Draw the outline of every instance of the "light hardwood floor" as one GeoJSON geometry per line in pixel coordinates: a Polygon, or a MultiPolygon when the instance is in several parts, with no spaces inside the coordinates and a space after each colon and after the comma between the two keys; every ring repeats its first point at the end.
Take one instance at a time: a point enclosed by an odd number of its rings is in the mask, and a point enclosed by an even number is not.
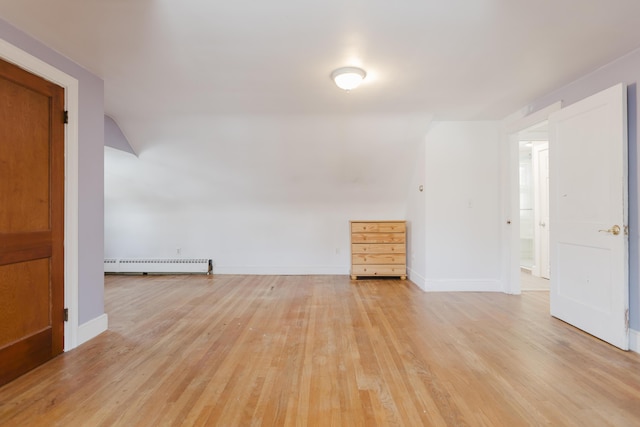
{"type": "Polygon", "coordinates": [[[345,276],[106,276],[105,296],[111,329],[95,339],[0,388],[0,426],[156,426],[173,425],[232,426],[384,426],[517,426],[540,425],[565,426],[640,426],[640,355],[618,350],[549,316],[547,292],[531,292],[518,296],[484,293],[423,293],[407,280],[350,280],[345,276]]]}
{"type": "Polygon", "coordinates": [[[521,278],[521,287],[522,291],[550,291],[550,281],[541,277],[532,276],[531,272],[526,271],[522,271],[520,276],[521,278]]]}

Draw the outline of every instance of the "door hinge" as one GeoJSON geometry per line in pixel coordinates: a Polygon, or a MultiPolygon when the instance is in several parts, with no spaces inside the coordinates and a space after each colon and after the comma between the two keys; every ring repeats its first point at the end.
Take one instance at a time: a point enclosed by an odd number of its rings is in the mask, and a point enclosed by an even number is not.
{"type": "Polygon", "coordinates": [[[63,116],[63,120],[64,124],[68,124],[69,122],[69,118],[68,111],[65,110],[63,116]]]}
{"type": "Polygon", "coordinates": [[[63,318],[65,322],[68,322],[69,320],[69,309],[67,308],[66,307],[63,311],[63,318]]]}
{"type": "Polygon", "coordinates": [[[629,329],[629,309],[626,309],[625,312],[625,327],[628,332],[629,329]]]}

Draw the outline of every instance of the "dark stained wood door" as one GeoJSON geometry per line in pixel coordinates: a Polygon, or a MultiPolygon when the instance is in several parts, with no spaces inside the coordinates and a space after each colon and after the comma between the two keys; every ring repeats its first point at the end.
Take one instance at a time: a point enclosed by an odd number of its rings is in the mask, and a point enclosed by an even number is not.
{"type": "Polygon", "coordinates": [[[0,59],[0,385],[6,383],[61,353],[64,347],[64,104],[64,89],[0,59]]]}

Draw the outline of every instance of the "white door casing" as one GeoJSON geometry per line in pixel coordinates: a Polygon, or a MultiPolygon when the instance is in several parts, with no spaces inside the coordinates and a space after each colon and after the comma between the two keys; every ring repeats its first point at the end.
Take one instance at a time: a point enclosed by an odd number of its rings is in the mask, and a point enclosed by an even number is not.
{"type": "Polygon", "coordinates": [[[559,101],[546,107],[529,114],[506,123],[505,131],[504,182],[503,192],[507,195],[505,199],[505,220],[503,240],[505,251],[503,276],[505,293],[521,294],[520,243],[520,228],[519,213],[520,209],[519,196],[519,150],[520,132],[547,120],[552,113],[560,110],[563,102],[559,101]]]}
{"type": "Polygon", "coordinates": [[[628,350],[628,238],[626,234],[627,216],[627,133],[626,86],[619,84],[552,114],[549,119],[550,141],[550,231],[551,279],[550,306],[552,315],[622,349],[628,350]]]}

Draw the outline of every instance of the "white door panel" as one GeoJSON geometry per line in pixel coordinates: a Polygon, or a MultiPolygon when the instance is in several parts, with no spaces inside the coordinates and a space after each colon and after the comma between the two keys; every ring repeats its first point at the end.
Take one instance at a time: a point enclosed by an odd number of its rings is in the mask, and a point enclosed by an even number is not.
{"type": "Polygon", "coordinates": [[[551,295],[551,314],[612,344],[628,350],[628,240],[624,230],[627,220],[627,161],[626,88],[620,84],[550,115],[550,185],[551,295]],[[615,224],[622,230],[616,235],[610,231],[615,224]]]}
{"type": "Polygon", "coordinates": [[[536,142],[532,149],[533,165],[536,175],[535,182],[535,201],[536,249],[536,272],[538,276],[549,279],[550,275],[549,258],[549,155],[548,142],[536,142]]]}

